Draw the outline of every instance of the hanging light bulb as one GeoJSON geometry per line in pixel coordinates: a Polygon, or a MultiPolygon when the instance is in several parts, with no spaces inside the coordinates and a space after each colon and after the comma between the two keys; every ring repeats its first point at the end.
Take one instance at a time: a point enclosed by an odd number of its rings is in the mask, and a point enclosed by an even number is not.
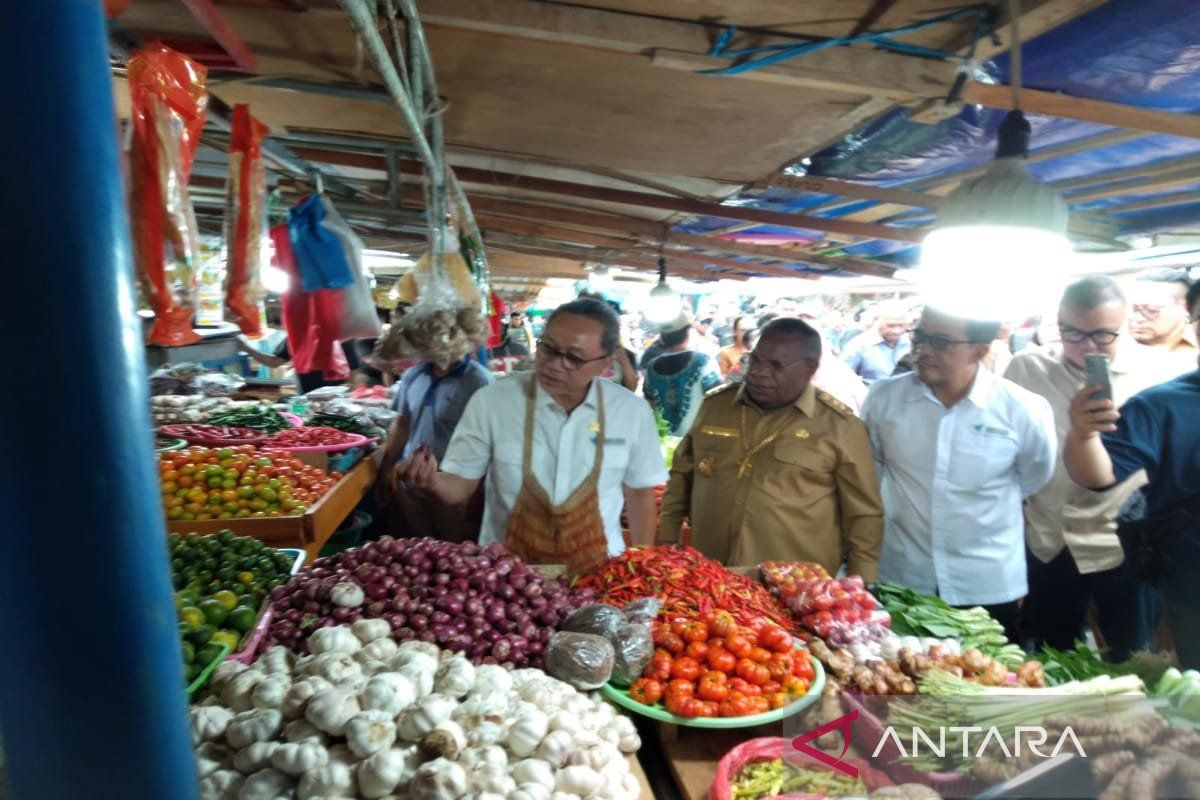
{"type": "MultiPolygon", "coordinates": [[[[1013,48],[1013,76],[1014,110],[1009,112],[1000,125],[995,161],[984,175],[960,185],[939,210],[934,228],[925,238],[915,279],[928,303],[956,316],[979,319],[1005,320],[1023,313],[1031,300],[1030,289],[1071,271],[1073,255],[1067,232],[1069,212],[1066,202],[1051,188],[1035,180],[1025,164],[1032,129],[1020,109],[1020,45],[1013,48]]],[[[1009,14],[1015,25],[1020,13],[1014,1],[1009,14]]],[[[1014,26],[1014,41],[1021,41],[1014,26]]]]}
{"type": "Polygon", "coordinates": [[[645,313],[648,322],[660,325],[673,321],[680,315],[682,308],[680,295],[667,283],[666,274],[667,270],[665,257],[658,258],[659,279],[657,285],[651,289],[645,313]]]}
{"type": "Polygon", "coordinates": [[[594,267],[589,271],[587,280],[589,292],[602,293],[611,289],[613,280],[609,266],[609,256],[606,255],[602,263],[594,267]]]}

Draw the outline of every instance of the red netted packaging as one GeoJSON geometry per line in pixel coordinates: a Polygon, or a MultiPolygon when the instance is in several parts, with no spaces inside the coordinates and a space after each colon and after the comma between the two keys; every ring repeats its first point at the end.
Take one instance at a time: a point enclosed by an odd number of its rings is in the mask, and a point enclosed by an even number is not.
{"type": "Polygon", "coordinates": [[[143,289],[156,317],[147,339],[148,343],[173,346],[199,341],[192,327],[196,300],[197,228],[187,186],[205,115],[207,101],[205,67],[157,42],[137,50],[127,62],[132,122],[130,161],[131,224],[136,265],[143,289]]]}
{"type": "Polygon", "coordinates": [[[266,230],[265,204],[267,191],[265,170],[262,159],[262,141],[269,129],[252,116],[247,105],[238,103],[233,112],[229,157],[230,166],[225,217],[225,237],[228,253],[225,287],[225,306],[227,318],[236,323],[245,335],[255,337],[262,335],[258,306],[259,280],[266,230]]]}
{"type": "MultiPolygon", "coordinates": [[[[708,794],[708,800],[733,800],[732,786],[744,766],[757,762],[784,759],[797,766],[812,770],[832,772],[828,767],[808,761],[801,761],[799,755],[792,749],[791,740],[778,737],[763,737],[750,740],[733,748],[718,762],[715,776],[708,794]]],[[[864,759],[844,759],[844,763],[858,770],[858,778],[871,792],[894,784],[886,774],[869,766],[864,759]]],[[[791,800],[802,798],[825,798],[822,794],[799,793],[791,792],[776,797],[791,800]]]]}

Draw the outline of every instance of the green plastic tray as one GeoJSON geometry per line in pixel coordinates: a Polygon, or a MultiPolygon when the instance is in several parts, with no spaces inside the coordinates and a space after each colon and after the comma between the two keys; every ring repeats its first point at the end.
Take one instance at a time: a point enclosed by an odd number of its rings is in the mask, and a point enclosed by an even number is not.
{"type": "Polygon", "coordinates": [[[231,651],[231,647],[227,644],[221,644],[221,651],[216,658],[203,669],[187,687],[187,695],[189,700],[206,685],[213,672],[222,661],[228,656],[231,651]]]}
{"type": "Polygon", "coordinates": [[[601,688],[601,693],[616,704],[643,716],[656,720],[681,726],[715,729],[738,729],[777,722],[803,710],[819,700],[825,684],[825,673],[821,663],[813,656],[814,678],[807,693],[788,705],[763,714],[740,717],[690,718],[675,715],[658,706],[647,706],[631,699],[627,689],[619,689],[607,683],[601,688]]]}

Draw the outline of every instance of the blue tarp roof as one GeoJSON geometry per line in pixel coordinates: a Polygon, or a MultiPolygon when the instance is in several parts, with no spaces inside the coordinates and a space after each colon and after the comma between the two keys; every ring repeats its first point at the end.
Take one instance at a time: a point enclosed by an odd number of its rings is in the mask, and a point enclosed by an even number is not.
{"type": "MultiPolygon", "coordinates": [[[[1112,0],[1099,8],[1026,43],[1022,51],[1024,87],[1173,112],[1200,112],[1200,2],[1189,0],[1112,0]]],[[[991,161],[993,157],[997,127],[1006,112],[969,106],[957,116],[934,125],[909,122],[907,110],[897,110],[812,158],[809,174],[886,186],[902,186],[991,161]]],[[[1150,134],[1134,140],[1032,163],[1031,172],[1039,179],[1050,183],[1200,154],[1200,139],[1150,134]]],[[[1149,232],[1195,222],[1200,202],[1111,215],[1124,233],[1149,232]]],[[[1113,129],[1095,124],[1030,115],[1032,151],[1092,137],[1113,129]]],[[[742,196],[741,204],[800,213],[844,198],[774,189],[742,196]]],[[[1071,209],[1102,214],[1109,208],[1175,194],[1200,191],[1200,178],[1196,183],[1073,204],[1071,209]]],[[[905,243],[871,242],[846,248],[849,254],[882,257],[907,264],[915,257],[915,247],[905,243]]],[[[980,66],[988,78],[1000,83],[1009,83],[1010,60],[1006,54],[980,66]]],[[[702,217],[684,227],[689,231],[706,232],[730,226],[728,221],[702,217]]],[[[874,205],[869,200],[831,210],[815,210],[816,216],[843,217],[874,205]]],[[[930,214],[890,221],[890,224],[929,224],[930,214]]],[[[749,231],[758,234],[782,233],[797,235],[794,229],[758,227],[749,231]]]]}

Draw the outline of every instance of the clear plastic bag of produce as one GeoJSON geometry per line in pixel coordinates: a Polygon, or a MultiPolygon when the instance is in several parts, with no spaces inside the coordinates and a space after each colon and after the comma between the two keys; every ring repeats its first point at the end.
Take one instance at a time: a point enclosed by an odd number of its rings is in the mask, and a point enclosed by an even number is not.
{"type": "Polygon", "coordinates": [[[612,643],[606,637],[590,634],[559,631],[551,637],[546,649],[545,664],[546,673],[583,691],[597,689],[608,682],[613,672],[615,653],[612,643]]]}
{"type": "Polygon", "coordinates": [[[156,316],[147,338],[147,343],[175,347],[200,341],[192,326],[196,305],[196,272],[199,254],[196,219],[187,186],[205,115],[207,100],[205,67],[157,42],[138,49],[128,60],[127,68],[133,128],[129,155],[131,219],[134,256],[143,291],[156,316]]]}
{"type": "Polygon", "coordinates": [[[760,564],[759,568],[765,582],[772,591],[786,602],[815,583],[828,580],[832,577],[822,565],[812,562],[768,561],[760,564]]]}
{"type": "Polygon", "coordinates": [[[851,576],[844,578],[823,580],[812,583],[790,597],[785,598],[785,605],[799,617],[802,625],[825,639],[836,630],[869,624],[890,625],[890,616],[867,589],[861,577],[851,576]]]}
{"type": "Polygon", "coordinates": [[[226,200],[225,237],[228,255],[225,286],[225,309],[230,319],[236,323],[245,335],[255,337],[262,335],[258,303],[260,290],[259,278],[267,230],[267,218],[265,212],[267,189],[265,171],[262,160],[262,140],[270,130],[251,115],[247,105],[239,104],[234,108],[229,155],[229,177],[226,200]]]}
{"type": "Polygon", "coordinates": [[[867,792],[894,785],[885,773],[873,768],[863,759],[842,759],[859,770],[859,791],[837,792],[831,790],[835,785],[854,786],[855,780],[818,764],[793,760],[796,753],[788,739],[777,737],[763,737],[750,740],[734,747],[718,762],[715,776],[708,794],[708,800],[727,800],[758,798],[769,800],[776,798],[823,798],[831,796],[865,796],[867,792]],[[772,766],[779,761],[779,770],[803,770],[810,773],[818,788],[811,784],[807,791],[791,791],[778,795],[748,791],[749,781],[735,793],[735,786],[743,776],[743,770],[757,764],[772,766]]]}
{"type": "Polygon", "coordinates": [[[244,379],[239,376],[228,373],[220,372],[216,373],[209,373],[195,376],[192,380],[193,387],[203,394],[215,396],[225,396],[233,394],[241,390],[246,385],[244,379]]]}
{"type": "Polygon", "coordinates": [[[661,603],[657,598],[649,597],[627,603],[622,610],[626,618],[630,623],[648,625],[652,625],[661,610],[661,603]]]}
{"type": "Polygon", "coordinates": [[[582,607],[573,612],[563,623],[559,629],[563,631],[590,634],[606,638],[610,638],[623,626],[627,624],[626,615],[618,608],[609,604],[599,603],[594,603],[582,607]]]}
{"type": "Polygon", "coordinates": [[[650,625],[627,623],[618,628],[609,638],[614,650],[614,663],[611,680],[614,685],[625,687],[629,686],[640,677],[653,656],[654,648],[650,625]]]}

